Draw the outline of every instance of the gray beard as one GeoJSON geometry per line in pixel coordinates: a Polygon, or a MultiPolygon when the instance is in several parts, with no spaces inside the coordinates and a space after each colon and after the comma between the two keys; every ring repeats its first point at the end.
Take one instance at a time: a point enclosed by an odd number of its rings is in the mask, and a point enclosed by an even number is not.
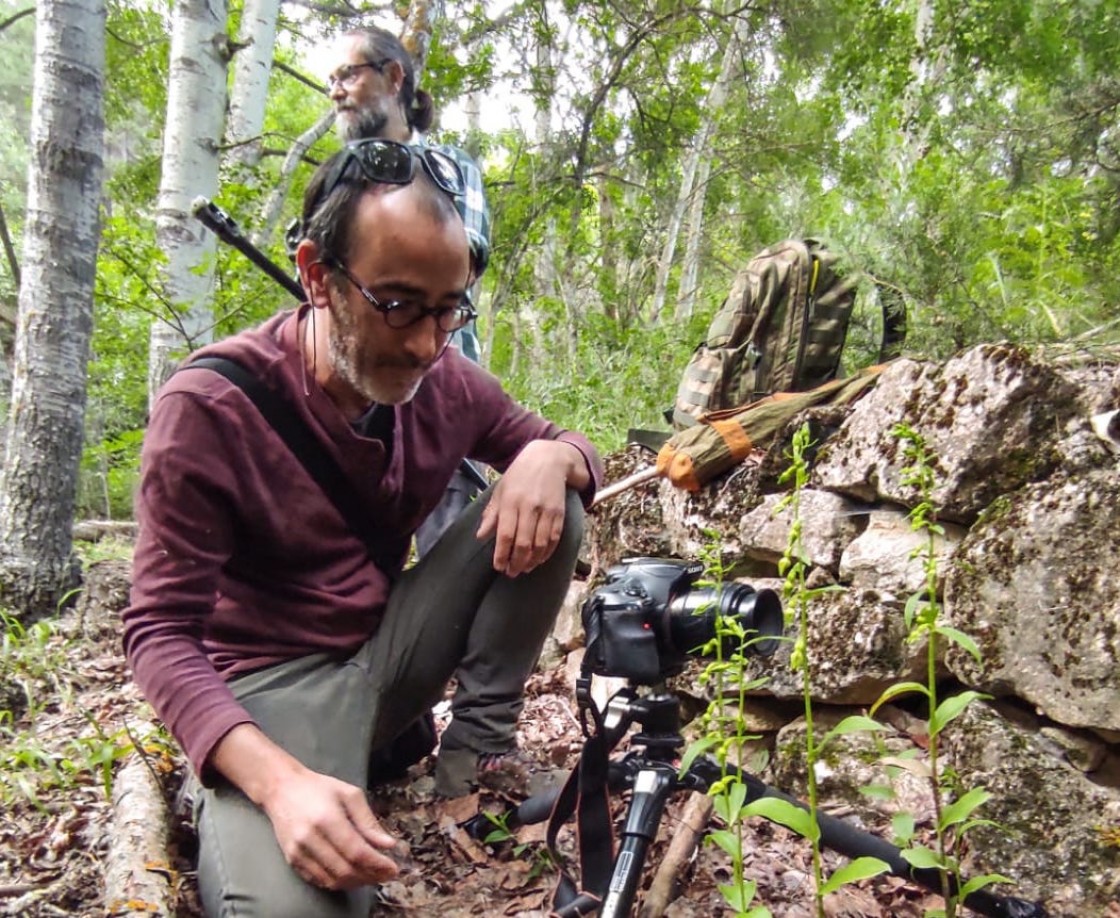
{"type": "Polygon", "coordinates": [[[378,381],[362,373],[358,364],[358,357],[354,344],[353,333],[345,319],[339,324],[337,309],[332,308],[332,321],[328,339],[328,353],[333,372],[354,390],[370,402],[393,405],[406,403],[414,397],[423,381],[423,376],[407,389],[396,387],[386,388],[378,381]]]}
{"type": "Polygon", "coordinates": [[[385,129],[388,119],[384,113],[374,111],[349,109],[344,112],[348,117],[344,119],[336,119],[337,132],[340,139],[345,143],[357,140],[380,137],[385,129]]]}

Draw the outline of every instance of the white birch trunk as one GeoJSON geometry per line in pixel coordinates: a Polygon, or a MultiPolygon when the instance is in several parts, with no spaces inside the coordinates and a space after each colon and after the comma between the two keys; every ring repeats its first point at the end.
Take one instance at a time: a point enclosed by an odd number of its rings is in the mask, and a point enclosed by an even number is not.
{"type": "Polygon", "coordinates": [[[301,135],[290,147],[281,167],[279,176],[263,208],[259,229],[251,235],[251,240],[259,248],[266,248],[270,243],[283,210],[284,202],[289,192],[294,173],[306,153],[333,125],[335,118],[334,108],[327,110],[319,120],[301,135]]]}
{"type": "Polygon", "coordinates": [[[679,322],[688,320],[694,312],[699,286],[699,265],[702,246],[707,185],[711,170],[711,155],[701,157],[698,166],[693,196],[690,203],[685,251],[679,283],[675,319],[679,322]]]}
{"type": "Polygon", "coordinates": [[[271,73],[280,0],[246,0],[238,32],[238,49],[234,58],[234,76],[226,129],[227,161],[232,165],[255,167],[260,161],[262,145],[261,137],[264,121],[268,89],[271,73]]]}
{"type": "Polygon", "coordinates": [[[681,190],[671,215],[657,276],[651,310],[651,320],[657,322],[666,302],[670,270],[685,213],[689,213],[691,230],[682,279],[678,285],[678,302],[675,314],[677,320],[687,318],[693,308],[698,272],[698,261],[708,178],[710,174],[710,144],[718,117],[728,97],[734,64],[745,41],[749,24],[745,18],[740,18],[724,50],[720,71],[703,104],[704,118],[693,140],[683,171],[681,190]]]}
{"type": "Polygon", "coordinates": [[[226,10],[225,0],[178,0],[173,7],[169,91],[157,219],[157,242],[167,258],[165,292],[176,313],[155,320],[151,326],[148,381],[149,403],[185,352],[211,341],[215,238],[190,213],[190,203],[196,196],[215,197],[218,187],[219,149],[226,103],[227,38],[225,34],[226,10]]]}
{"type": "MultiPolygon", "coordinates": [[[[534,273],[536,287],[539,296],[557,299],[561,296],[557,273],[557,262],[559,249],[556,221],[552,216],[546,218],[541,244],[538,249],[534,273]]],[[[520,332],[513,346],[527,352],[525,356],[530,366],[543,366],[543,345],[542,318],[534,301],[519,307],[520,332]]],[[[534,111],[534,143],[540,151],[548,149],[551,133],[551,105],[539,104],[534,111]]],[[[535,50],[537,68],[542,80],[552,73],[550,50],[546,43],[540,42],[535,50]]],[[[552,98],[553,93],[547,93],[545,98],[552,98]]]]}
{"type": "Polygon", "coordinates": [[[36,47],[30,144],[31,154],[11,400],[0,501],[0,577],[6,600],[31,618],[51,613],[77,582],[79,569],[72,553],[71,531],[82,443],[95,271],[100,228],[99,211],[103,169],[103,94],[106,8],[104,0],[40,0],[37,6],[36,47]]]}

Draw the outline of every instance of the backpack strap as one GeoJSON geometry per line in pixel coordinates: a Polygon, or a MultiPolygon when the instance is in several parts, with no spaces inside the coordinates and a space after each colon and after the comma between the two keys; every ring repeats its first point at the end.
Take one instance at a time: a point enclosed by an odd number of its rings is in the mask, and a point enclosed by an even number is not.
{"type": "Polygon", "coordinates": [[[181,367],[179,371],[195,368],[208,369],[224,377],[245,394],[320,488],[354,533],[365,543],[370,559],[385,574],[393,578],[397,563],[395,559],[386,557],[371,521],[359,512],[362,501],[334,459],[312,434],[287,401],[239,363],[226,357],[211,356],[198,358],[181,367]]]}

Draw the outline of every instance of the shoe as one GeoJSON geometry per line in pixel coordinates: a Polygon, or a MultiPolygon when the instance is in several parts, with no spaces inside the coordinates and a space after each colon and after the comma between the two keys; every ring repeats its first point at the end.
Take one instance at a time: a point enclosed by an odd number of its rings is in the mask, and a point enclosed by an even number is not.
{"type": "Polygon", "coordinates": [[[477,777],[480,786],[488,790],[519,797],[527,797],[531,795],[530,784],[535,764],[520,748],[516,747],[506,753],[486,754],[479,757],[477,769],[477,777]]]}
{"type": "Polygon", "coordinates": [[[452,798],[466,796],[481,787],[502,794],[525,797],[529,795],[533,764],[523,751],[516,747],[504,753],[480,753],[464,749],[453,749],[441,750],[437,760],[435,775],[435,792],[438,797],[452,798]]]}

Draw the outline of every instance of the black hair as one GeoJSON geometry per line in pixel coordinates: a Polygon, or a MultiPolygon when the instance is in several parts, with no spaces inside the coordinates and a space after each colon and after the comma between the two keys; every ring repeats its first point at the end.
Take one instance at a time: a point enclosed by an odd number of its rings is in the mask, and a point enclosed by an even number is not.
{"type": "Polygon", "coordinates": [[[372,63],[388,58],[400,65],[403,75],[402,85],[397,97],[404,110],[408,126],[422,134],[431,127],[435,114],[433,101],[428,92],[415,88],[415,70],[412,59],[398,38],[386,30],[376,27],[349,30],[342,34],[359,38],[361,42],[360,49],[364,59],[372,63]]]}

